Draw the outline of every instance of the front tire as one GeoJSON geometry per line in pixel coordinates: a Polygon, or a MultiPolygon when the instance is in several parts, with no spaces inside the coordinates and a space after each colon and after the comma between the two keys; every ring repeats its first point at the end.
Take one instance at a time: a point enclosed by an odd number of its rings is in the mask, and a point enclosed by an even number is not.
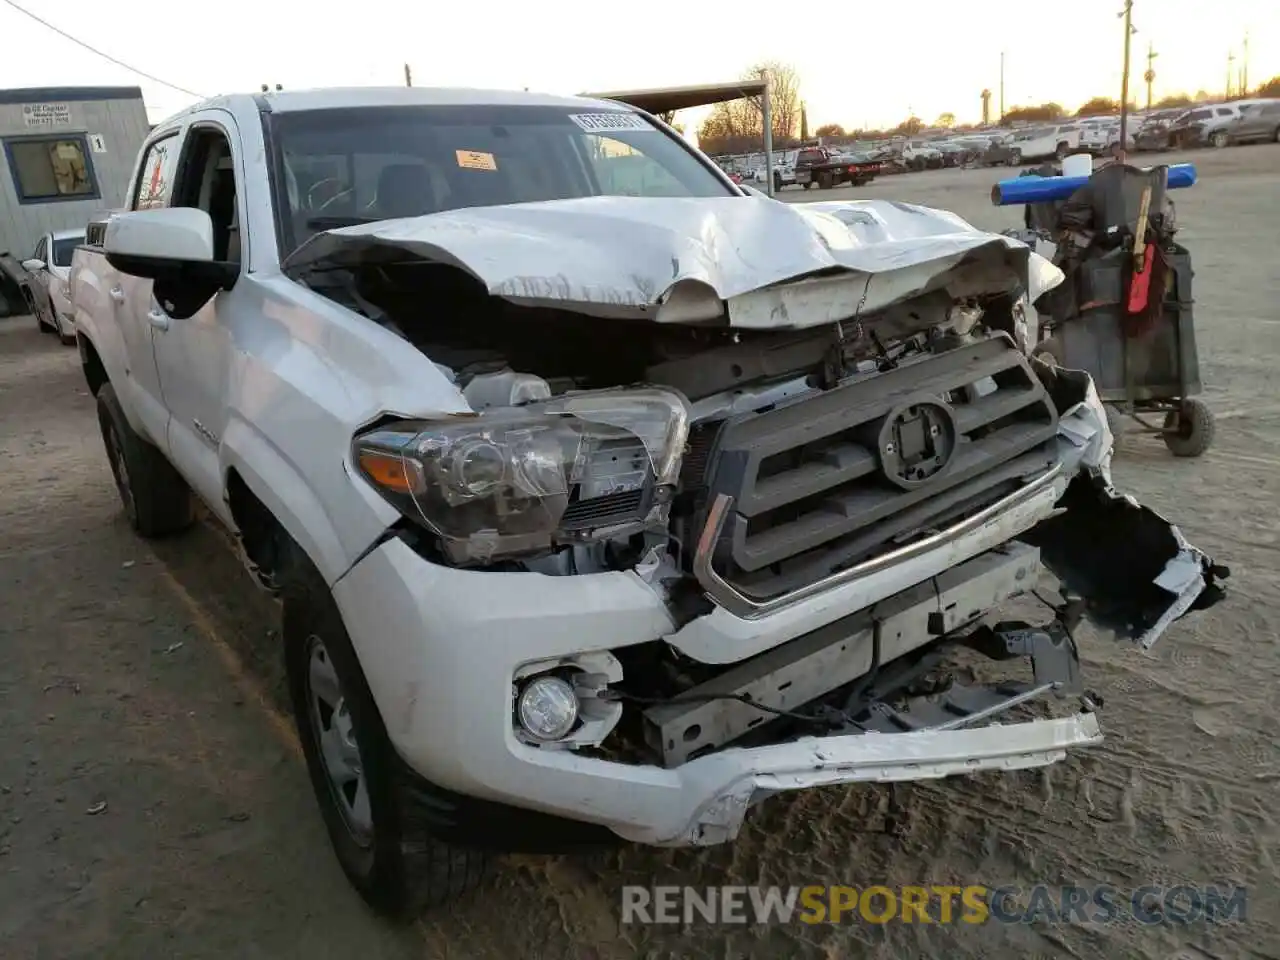
{"type": "Polygon", "coordinates": [[[1219,149],[1229,146],[1229,138],[1226,132],[1222,131],[1217,131],[1212,135],[1210,139],[1212,146],[1219,149]]]}
{"type": "Polygon", "coordinates": [[[283,632],[290,695],[312,785],[336,855],[350,882],[373,909],[390,918],[409,922],[427,908],[451,902],[481,884],[489,861],[486,852],[449,844],[435,835],[453,820],[459,800],[413,774],[391,744],[332,595],[314,573],[306,573],[284,589],[283,632]]]}
{"type": "Polygon", "coordinates": [[[101,386],[97,396],[98,418],[108,459],[127,518],[137,533],[150,540],[178,533],[188,528],[194,520],[193,498],[186,482],[159,450],[136,433],[125,416],[110,383],[101,386]]]}

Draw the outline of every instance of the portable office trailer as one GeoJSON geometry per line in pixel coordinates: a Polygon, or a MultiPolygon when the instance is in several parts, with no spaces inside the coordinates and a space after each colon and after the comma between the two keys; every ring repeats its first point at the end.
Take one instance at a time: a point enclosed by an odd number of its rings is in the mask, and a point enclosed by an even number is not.
{"type": "Polygon", "coordinates": [[[31,256],[41,236],[47,232],[82,227],[96,214],[123,206],[126,186],[141,147],[150,129],[140,87],[50,87],[0,90],[0,255],[7,251],[20,260],[31,256]]]}

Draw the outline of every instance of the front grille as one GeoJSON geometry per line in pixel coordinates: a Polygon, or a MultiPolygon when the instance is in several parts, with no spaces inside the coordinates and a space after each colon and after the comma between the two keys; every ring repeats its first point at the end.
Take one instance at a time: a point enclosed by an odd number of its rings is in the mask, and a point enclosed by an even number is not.
{"type": "Polygon", "coordinates": [[[1052,402],[1024,357],[1003,334],[922,358],[876,376],[798,398],[765,411],[733,417],[720,428],[711,461],[706,504],[722,493],[734,501],[712,561],[716,573],[753,600],[766,601],[951,524],[1007,495],[1054,465],[1057,418],[1052,402]]]}

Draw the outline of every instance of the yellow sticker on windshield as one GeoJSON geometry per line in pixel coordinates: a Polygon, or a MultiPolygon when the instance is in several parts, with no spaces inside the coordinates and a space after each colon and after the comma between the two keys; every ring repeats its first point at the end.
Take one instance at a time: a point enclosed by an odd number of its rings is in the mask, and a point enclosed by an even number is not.
{"type": "Polygon", "coordinates": [[[459,167],[466,169],[497,171],[496,157],[489,153],[473,151],[457,150],[456,157],[459,167]]]}

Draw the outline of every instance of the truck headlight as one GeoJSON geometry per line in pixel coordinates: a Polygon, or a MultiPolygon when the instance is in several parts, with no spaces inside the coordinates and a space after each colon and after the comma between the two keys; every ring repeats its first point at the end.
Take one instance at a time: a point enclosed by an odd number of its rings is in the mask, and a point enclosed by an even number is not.
{"type": "Polygon", "coordinates": [[[516,407],[387,424],[354,438],[353,460],[363,476],[404,513],[436,533],[453,562],[476,562],[545,549],[560,541],[588,539],[599,528],[617,535],[619,524],[652,522],[655,510],[665,510],[665,498],[644,496],[674,488],[688,431],[688,411],[685,399],[675,391],[648,388],[581,393],[516,407]]]}

